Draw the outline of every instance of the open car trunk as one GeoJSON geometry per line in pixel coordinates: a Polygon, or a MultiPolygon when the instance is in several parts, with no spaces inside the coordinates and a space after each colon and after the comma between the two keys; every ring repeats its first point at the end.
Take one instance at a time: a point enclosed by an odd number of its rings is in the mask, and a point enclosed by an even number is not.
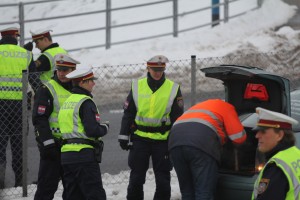
{"type": "Polygon", "coordinates": [[[253,176],[257,170],[255,163],[259,157],[259,159],[263,159],[258,156],[256,152],[257,146],[257,139],[255,138],[255,134],[252,130],[256,123],[256,117],[253,117],[255,112],[255,107],[260,107],[290,115],[290,97],[289,80],[284,78],[267,72],[257,67],[251,67],[231,65],[220,65],[222,66],[204,68],[200,70],[205,73],[205,76],[221,80],[223,83],[225,91],[225,101],[230,103],[235,107],[247,133],[247,141],[236,149],[230,141],[224,145],[222,155],[222,160],[220,168],[220,173],[232,174],[246,176],[253,176]]]}

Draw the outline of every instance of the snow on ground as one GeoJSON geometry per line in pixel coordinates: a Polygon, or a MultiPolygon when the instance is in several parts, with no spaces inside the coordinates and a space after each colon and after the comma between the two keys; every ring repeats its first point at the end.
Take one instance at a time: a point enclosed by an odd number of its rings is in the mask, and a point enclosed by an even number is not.
{"type": "MultiPolygon", "coordinates": [[[[300,32],[289,27],[283,27],[278,30],[275,29],[286,23],[296,12],[296,7],[288,5],[279,0],[266,0],[261,9],[256,10],[249,12],[245,15],[230,21],[226,24],[222,24],[214,28],[206,28],[180,34],[178,38],[173,38],[167,37],[139,42],[114,46],[108,50],[100,49],[82,50],[78,52],[71,53],[75,58],[81,61],[82,65],[90,65],[96,67],[104,65],[117,65],[141,63],[148,59],[154,55],[161,54],[166,55],[171,60],[189,59],[191,55],[197,55],[197,57],[218,57],[237,52],[274,52],[282,50],[292,50],[297,48],[300,44],[300,32]]],[[[128,176],[128,172],[120,172],[127,175],[124,179],[123,184],[109,185],[104,183],[114,178],[108,174],[103,174],[103,180],[108,199],[115,200],[124,199],[126,195],[126,191],[128,176]]],[[[152,171],[150,170],[147,177],[152,177],[151,180],[147,180],[145,187],[145,199],[151,199],[154,193],[155,185],[152,171]]],[[[180,194],[177,180],[172,177],[172,200],[180,199],[180,194]]],[[[26,200],[33,199],[32,193],[30,197],[5,197],[4,200],[26,200]]],[[[55,27],[62,27],[66,30],[71,29],[74,24],[70,24],[69,28],[67,23],[62,25],[49,24],[55,31],[55,27]]],[[[72,1],[72,8],[76,8],[85,2],[89,1],[72,1]]],[[[58,191],[54,200],[61,200],[61,191],[58,191]]],[[[91,9],[86,2],[83,9],[91,9]]],[[[18,188],[18,190],[13,192],[21,194],[21,188],[18,188]]],[[[63,41],[58,42],[63,46],[67,46],[63,41]]],[[[86,38],[75,42],[85,42],[86,38]]],[[[17,0],[5,0],[11,3],[17,0]]],[[[29,186],[34,190],[36,186],[29,186]]],[[[250,1],[245,1],[246,5],[250,1]]],[[[66,12],[69,7],[65,7],[66,12]]],[[[60,8],[60,12],[65,11],[60,8]]],[[[90,1],[92,5],[94,1],[90,1]]],[[[31,15],[35,15],[34,11],[31,15]]]]}

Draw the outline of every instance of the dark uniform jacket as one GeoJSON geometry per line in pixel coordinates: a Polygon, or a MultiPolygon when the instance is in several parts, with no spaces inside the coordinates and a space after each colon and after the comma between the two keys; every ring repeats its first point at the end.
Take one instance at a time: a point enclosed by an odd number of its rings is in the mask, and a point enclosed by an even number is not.
{"type": "MultiPolygon", "coordinates": [[[[135,104],[133,99],[132,90],[131,90],[124,104],[124,114],[122,119],[121,126],[120,135],[123,135],[128,136],[130,133],[132,124],[134,124],[135,118],[137,111],[135,104]]],[[[177,118],[183,114],[183,108],[184,110],[183,102],[183,98],[181,93],[180,86],[177,93],[177,94],[173,103],[172,106],[170,115],[171,125],[175,122],[177,118]]],[[[154,93],[157,90],[161,87],[165,80],[165,74],[163,74],[163,77],[159,80],[154,80],[150,75],[148,72],[147,77],[147,81],[149,86],[154,93]]],[[[143,138],[139,136],[133,134],[132,139],[145,140],[154,141],[152,140],[147,138],[143,138]]]]}
{"type": "MultiPolygon", "coordinates": [[[[79,110],[79,115],[83,125],[86,135],[86,136],[91,137],[98,138],[103,136],[107,134],[108,131],[105,126],[101,126],[96,120],[95,115],[98,113],[97,108],[94,102],[93,101],[88,99],[83,102],[79,110]]],[[[95,162],[94,150],[89,148],[84,148],[86,149],[83,149],[79,152],[66,152],[62,153],[62,161],[61,159],[62,164],[69,164],[85,162],[95,162]]],[[[87,96],[93,97],[91,93],[83,88],[77,86],[72,89],[72,93],[88,95],[87,96]]]]}
{"type": "MultiPolygon", "coordinates": [[[[32,115],[32,121],[34,126],[35,126],[37,133],[37,140],[39,144],[41,144],[45,141],[49,140],[50,139],[54,139],[54,137],[50,128],[50,125],[48,120],[50,116],[53,111],[53,97],[50,92],[48,88],[44,85],[38,89],[38,90],[35,96],[35,97],[32,115]]],[[[72,89],[72,84],[71,82],[65,83],[60,82],[57,77],[58,76],[54,76],[53,79],[57,82],[64,88],[69,91],[72,89]]]]}
{"type": "MultiPolygon", "coordinates": [[[[263,179],[269,183],[267,184],[263,184],[264,189],[261,191],[265,191],[260,194],[257,195],[259,196],[255,199],[257,200],[284,200],[286,197],[286,195],[289,190],[289,184],[287,179],[282,170],[278,167],[277,167],[275,163],[271,163],[273,164],[268,164],[263,174],[261,179],[263,179]]],[[[266,159],[268,160],[280,151],[282,151],[292,147],[292,145],[282,144],[284,143],[279,143],[275,148],[268,153],[266,155],[266,159]]]]}

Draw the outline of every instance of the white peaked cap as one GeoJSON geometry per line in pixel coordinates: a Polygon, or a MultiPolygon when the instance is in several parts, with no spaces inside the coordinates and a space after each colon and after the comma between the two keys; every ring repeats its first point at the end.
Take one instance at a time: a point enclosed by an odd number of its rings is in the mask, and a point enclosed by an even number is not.
{"type": "Polygon", "coordinates": [[[4,26],[1,26],[0,31],[2,36],[9,35],[19,35],[20,33],[19,34],[20,30],[20,25],[16,23],[13,24],[4,26]]]}
{"type": "Polygon", "coordinates": [[[147,61],[147,66],[150,67],[164,67],[167,65],[165,64],[169,62],[169,61],[167,57],[162,55],[157,55],[151,58],[147,61]]]}
{"type": "Polygon", "coordinates": [[[259,107],[258,108],[257,106],[256,111],[258,115],[258,119],[257,126],[254,130],[256,130],[268,128],[290,129],[292,129],[292,126],[298,124],[298,121],[293,118],[281,113],[276,112],[272,111],[259,107]]]}
{"type": "Polygon", "coordinates": [[[53,31],[49,29],[40,29],[42,30],[30,31],[30,32],[32,36],[33,41],[34,40],[41,39],[41,38],[46,37],[50,35],[50,31],[51,32],[53,31]]]}
{"type": "Polygon", "coordinates": [[[54,58],[56,67],[76,67],[77,64],[80,64],[80,62],[72,58],[70,55],[66,54],[57,54],[54,58]]]}
{"type": "Polygon", "coordinates": [[[70,79],[74,79],[78,81],[86,80],[91,79],[95,80],[98,78],[94,76],[93,72],[91,67],[80,67],[70,73],[65,76],[70,79]]]}

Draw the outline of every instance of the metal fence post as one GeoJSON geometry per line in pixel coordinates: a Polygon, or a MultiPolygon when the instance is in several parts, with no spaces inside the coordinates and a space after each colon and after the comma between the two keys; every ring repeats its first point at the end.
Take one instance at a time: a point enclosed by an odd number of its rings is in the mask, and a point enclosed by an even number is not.
{"type": "Polygon", "coordinates": [[[105,44],[106,49],[109,49],[111,46],[111,0],[106,0],[106,46],[105,44]]]}
{"type": "Polygon", "coordinates": [[[219,7],[218,3],[219,5],[219,0],[212,0],[212,8],[213,6],[212,11],[212,27],[217,26],[215,25],[219,25],[220,15],[219,16],[220,11],[219,7]],[[217,7],[213,7],[217,5],[218,5],[217,7]]]}
{"type": "Polygon", "coordinates": [[[263,0],[257,0],[258,9],[259,8],[262,6],[263,2],[263,0]]]}
{"type": "Polygon", "coordinates": [[[23,48],[24,44],[25,37],[24,24],[24,5],[21,1],[19,4],[19,16],[20,32],[20,46],[22,46],[23,48]]]}
{"type": "Polygon", "coordinates": [[[228,22],[229,16],[229,0],[224,0],[224,23],[228,22]]]}
{"type": "Polygon", "coordinates": [[[173,0],[173,37],[177,37],[178,35],[178,0],[173,0]]]}
{"type": "Polygon", "coordinates": [[[28,169],[27,162],[28,157],[27,152],[28,146],[27,142],[28,130],[28,122],[27,99],[28,79],[28,75],[27,70],[23,70],[22,73],[22,118],[22,163],[22,181],[23,197],[27,197],[28,196],[27,185],[27,167],[28,169]]]}
{"type": "Polygon", "coordinates": [[[196,102],[196,55],[192,55],[191,58],[191,106],[195,104],[196,102]]]}

